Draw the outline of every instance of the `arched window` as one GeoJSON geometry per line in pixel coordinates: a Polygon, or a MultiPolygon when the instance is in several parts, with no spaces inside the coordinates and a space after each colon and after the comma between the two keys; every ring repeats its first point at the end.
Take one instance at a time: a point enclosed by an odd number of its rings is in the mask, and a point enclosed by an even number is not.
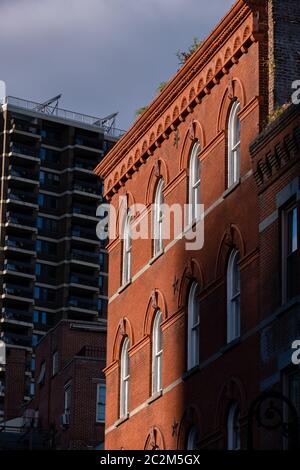
{"type": "Polygon", "coordinates": [[[126,337],[123,342],[121,351],[120,364],[120,418],[125,417],[128,413],[129,388],[130,371],[129,368],[129,357],[128,353],[129,343],[129,339],[130,338],[126,337]]]}
{"type": "Polygon", "coordinates": [[[154,244],[153,252],[154,256],[161,252],[163,249],[163,210],[164,198],[163,194],[164,182],[163,178],[161,178],[158,183],[155,195],[154,208],[153,234],[154,244]]]}
{"type": "Polygon", "coordinates": [[[229,258],[227,272],[227,341],[228,343],[232,341],[240,336],[240,280],[239,257],[239,252],[236,250],[232,250],[229,258]]]}
{"type": "Polygon", "coordinates": [[[199,327],[200,319],[199,315],[200,311],[199,294],[199,287],[197,282],[193,282],[189,292],[188,305],[188,336],[187,340],[188,348],[188,357],[187,366],[189,370],[199,365],[199,327]]]}
{"type": "Polygon", "coordinates": [[[236,100],[232,105],[229,117],[228,124],[228,187],[230,187],[238,181],[240,177],[240,120],[238,114],[240,110],[240,103],[236,100]]]}
{"type": "Polygon", "coordinates": [[[131,238],[130,219],[131,218],[129,213],[128,212],[124,226],[123,241],[123,257],[122,280],[122,285],[126,284],[130,281],[131,277],[131,258],[132,242],[131,238]]]}
{"type": "Polygon", "coordinates": [[[230,407],[227,420],[227,446],[228,450],[239,450],[241,446],[240,437],[240,412],[238,404],[234,403],[230,407]]]}
{"type": "Polygon", "coordinates": [[[194,451],[192,450],[197,450],[198,446],[199,435],[198,430],[196,426],[193,426],[189,431],[187,438],[187,449],[185,450],[194,451]]]}
{"type": "Polygon", "coordinates": [[[163,350],[161,322],[162,324],[162,314],[159,310],[155,317],[153,325],[152,340],[152,394],[159,392],[162,388],[162,356],[163,350]]]}
{"type": "Polygon", "coordinates": [[[193,223],[199,216],[199,212],[198,205],[200,202],[200,163],[198,158],[200,151],[200,144],[197,140],[193,146],[191,153],[190,159],[189,170],[189,224],[193,223]]]}

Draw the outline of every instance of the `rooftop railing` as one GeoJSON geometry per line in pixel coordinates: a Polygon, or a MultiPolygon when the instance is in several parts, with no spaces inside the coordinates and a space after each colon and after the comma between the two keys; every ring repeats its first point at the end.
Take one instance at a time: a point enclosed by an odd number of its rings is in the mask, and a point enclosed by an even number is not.
{"type": "Polygon", "coordinates": [[[115,127],[108,126],[104,124],[103,119],[63,109],[56,106],[46,105],[39,103],[11,96],[6,96],[6,104],[22,109],[52,116],[60,118],[66,120],[76,122],[81,124],[86,125],[92,126],[103,130],[105,134],[114,137],[119,138],[126,132],[122,130],[115,127]]]}

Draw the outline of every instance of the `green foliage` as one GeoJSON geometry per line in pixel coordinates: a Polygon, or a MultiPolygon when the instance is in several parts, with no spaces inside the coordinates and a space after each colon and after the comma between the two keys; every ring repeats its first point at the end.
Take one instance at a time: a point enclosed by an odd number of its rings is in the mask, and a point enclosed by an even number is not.
{"type": "Polygon", "coordinates": [[[136,117],[139,117],[142,113],[143,115],[144,110],[145,112],[146,110],[148,107],[149,106],[144,106],[142,107],[138,109],[137,109],[135,113],[136,117]]]}
{"type": "Polygon", "coordinates": [[[197,49],[201,46],[202,42],[196,36],[195,38],[194,36],[192,45],[189,47],[187,51],[183,51],[179,50],[176,54],[179,64],[179,66],[181,66],[185,64],[185,63],[197,49]]]}

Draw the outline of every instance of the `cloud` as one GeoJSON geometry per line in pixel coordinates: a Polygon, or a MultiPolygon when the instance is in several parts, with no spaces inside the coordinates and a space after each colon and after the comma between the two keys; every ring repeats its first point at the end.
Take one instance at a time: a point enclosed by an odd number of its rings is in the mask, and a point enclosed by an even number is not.
{"type": "Polygon", "coordinates": [[[131,124],[136,109],[144,105],[153,98],[156,89],[160,82],[169,79],[177,70],[177,61],[175,54],[178,49],[186,49],[194,36],[204,38],[232,4],[232,0],[212,0],[204,6],[199,0],[11,0],[1,0],[0,13],[2,19],[0,31],[0,42],[1,78],[6,81],[8,93],[39,101],[61,92],[63,96],[62,106],[81,112],[102,116],[116,110],[120,112],[118,125],[126,128],[131,124]]]}

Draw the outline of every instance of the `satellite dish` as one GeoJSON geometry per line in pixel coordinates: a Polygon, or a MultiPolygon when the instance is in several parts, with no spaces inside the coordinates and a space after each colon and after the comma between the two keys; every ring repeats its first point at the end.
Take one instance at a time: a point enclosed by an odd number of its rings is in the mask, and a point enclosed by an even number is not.
{"type": "Polygon", "coordinates": [[[4,104],[6,100],[6,83],[2,80],[0,80],[0,104],[4,104]]]}

